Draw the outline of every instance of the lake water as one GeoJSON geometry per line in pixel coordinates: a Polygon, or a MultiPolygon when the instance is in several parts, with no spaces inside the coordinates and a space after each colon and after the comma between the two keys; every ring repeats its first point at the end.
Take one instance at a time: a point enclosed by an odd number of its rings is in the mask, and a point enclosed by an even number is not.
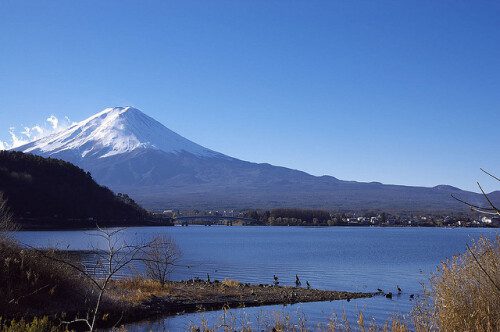
{"type": "MultiPolygon", "coordinates": [[[[390,228],[368,227],[262,227],[191,226],[187,227],[141,227],[125,229],[122,236],[129,242],[146,240],[163,233],[173,237],[183,253],[181,267],[177,268],[171,276],[175,281],[198,277],[205,280],[208,272],[212,280],[228,278],[251,283],[272,283],[274,274],[278,275],[281,285],[293,285],[297,273],[304,284],[306,280],[315,288],[334,290],[374,292],[379,288],[396,293],[398,285],[404,292],[390,300],[380,296],[371,299],[297,304],[288,306],[271,306],[230,310],[229,315],[248,321],[257,328],[268,311],[296,317],[305,317],[308,326],[313,327],[319,323],[326,324],[335,312],[339,318],[344,312],[353,323],[358,312],[362,310],[367,318],[373,319],[381,325],[395,314],[407,319],[414,303],[409,296],[414,293],[416,297],[423,292],[421,283],[425,283],[441,260],[466,251],[466,245],[482,235],[492,238],[500,233],[500,229],[458,228],[390,228]]],[[[88,248],[97,239],[84,231],[27,231],[16,233],[17,237],[21,242],[39,247],[54,246],[76,250],[88,248]]],[[[128,326],[129,331],[171,331],[187,329],[191,324],[199,324],[205,318],[211,326],[217,324],[222,315],[221,311],[170,317],[153,322],[145,322],[128,326]]]]}

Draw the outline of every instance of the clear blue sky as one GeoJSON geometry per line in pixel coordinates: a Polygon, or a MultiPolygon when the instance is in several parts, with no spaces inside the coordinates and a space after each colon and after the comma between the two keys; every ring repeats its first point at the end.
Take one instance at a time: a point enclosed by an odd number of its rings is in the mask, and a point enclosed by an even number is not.
{"type": "Polygon", "coordinates": [[[207,1],[22,1],[1,0],[0,5],[0,141],[9,141],[9,128],[42,124],[49,115],[81,120],[108,106],[133,105],[185,137],[210,148],[241,159],[275,164],[303,170],[316,175],[329,174],[342,179],[429,186],[445,183],[473,190],[476,179],[483,181],[490,190],[499,189],[479,173],[482,166],[500,175],[500,3],[496,1],[207,1]]]}

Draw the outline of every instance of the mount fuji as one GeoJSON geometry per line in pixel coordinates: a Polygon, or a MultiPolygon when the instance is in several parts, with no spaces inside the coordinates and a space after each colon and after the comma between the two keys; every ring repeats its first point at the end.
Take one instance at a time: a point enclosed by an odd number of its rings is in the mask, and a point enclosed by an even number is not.
{"type": "Polygon", "coordinates": [[[56,155],[62,153],[69,153],[80,159],[100,159],[128,153],[138,150],[156,150],[168,153],[177,153],[186,152],[199,156],[222,156],[222,155],[190,141],[177,134],[135,108],[129,107],[117,107],[113,108],[107,108],[85,120],[78,123],[63,131],[28,144],[21,149],[25,152],[31,152],[46,156],[56,155]]]}
{"type": "MultiPolygon", "coordinates": [[[[345,209],[378,209],[390,211],[441,211],[463,209],[462,205],[450,197],[453,192],[472,202],[482,202],[481,195],[449,186],[419,187],[343,181],[331,176],[314,176],[301,171],[265,164],[259,164],[240,160],[209,149],[193,142],[172,131],[157,121],[132,107],[115,107],[106,109],[66,129],[15,149],[27,153],[66,160],[90,172],[96,181],[118,192],[126,192],[147,208],[260,208],[287,207],[345,209]]],[[[500,192],[493,192],[494,200],[498,197],[500,192]]]]}

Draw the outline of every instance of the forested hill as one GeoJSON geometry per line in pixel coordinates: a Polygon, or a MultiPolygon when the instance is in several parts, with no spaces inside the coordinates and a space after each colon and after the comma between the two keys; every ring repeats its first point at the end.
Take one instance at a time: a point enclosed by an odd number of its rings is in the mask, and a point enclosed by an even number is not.
{"type": "Polygon", "coordinates": [[[36,228],[55,228],[92,227],[97,223],[101,226],[138,224],[147,220],[149,216],[147,212],[126,195],[122,194],[115,195],[110,189],[99,185],[93,180],[90,173],[86,172],[70,163],[58,159],[46,158],[14,151],[0,151],[0,193],[2,191],[16,222],[25,227],[36,228]]]}

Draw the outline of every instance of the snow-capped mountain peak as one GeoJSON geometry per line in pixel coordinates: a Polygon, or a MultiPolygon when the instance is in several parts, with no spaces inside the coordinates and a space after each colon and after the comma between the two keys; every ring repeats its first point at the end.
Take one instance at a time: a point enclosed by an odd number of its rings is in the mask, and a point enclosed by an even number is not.
{"type": "Polygon", "coordinates": [[[133,107],[115,107],[106,109],[64,130],[17,148],[16,150],[33,153],[45,156],[67,152],[81,158],[105,158],[131,152],[138,149],[154,149],[169,153],[177,153],[186,152],[200,156],[221,155],[199,145],[181,136],[167,128],[162,124],[133,107]]]}

